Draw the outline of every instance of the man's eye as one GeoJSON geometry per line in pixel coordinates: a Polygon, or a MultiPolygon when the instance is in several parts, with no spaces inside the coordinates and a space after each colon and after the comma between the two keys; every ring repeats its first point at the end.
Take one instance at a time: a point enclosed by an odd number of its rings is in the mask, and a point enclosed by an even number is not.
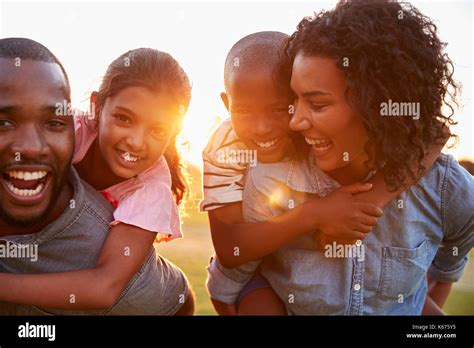
{"type": "Polygon", "coordinates": [[[4,128],[8,127],[12,127],[14,126],[13,122],[12,122],[8,120],[4,120],[0,119],[0,127],[4,128]]]}
{"type": "Polygon", "coordinates": [[[51,120],[47,122],[46,125],[49,128],[57,128],[62,127],[66,124],[62,121],[56,120],[51,120]]]}
{"type": "Polygon", "coordinates": [[[120,114],[116,114],[112,117],[114,117],[120,122],[127,123],[127,124],[131,123],[131,122],[130,118],[124,115],[120,114]]]}

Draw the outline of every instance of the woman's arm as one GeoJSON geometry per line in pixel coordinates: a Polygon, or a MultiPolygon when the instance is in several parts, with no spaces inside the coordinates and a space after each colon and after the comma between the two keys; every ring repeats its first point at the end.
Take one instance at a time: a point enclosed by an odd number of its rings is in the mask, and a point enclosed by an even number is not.
{"type": "Polygon", "coordinates": [[[104,243],[95,268],[47,274],[14,274],[0,273],[0,300],[3,301],[36,306],[69,310],[88,309],[102,309],[112,307],[130,280],[143,264],[153,242],[156,234],[131,225],[121,223],[111,228],[111,229],[104,243]]]}
{"type": "Polygon", "coordinates": [[[355,184],[336,191],[321,199],[314,199],[297,206],[280,216],[259,222],[242,223],[242,208],[240,203],[235,203],[209,212],[209,218],[214,248],[221,264],[227,268],[233,268],[247,262],[259,259],[271,253],[300,235],[317,229],[326,230],[337,230],[342,235],[348,238],[361,239],[377,221],[377,217],[382,216],[382,211],[372,204],[359,201],[353,197],[354,193],[370,189],[372,185],[360,184],[355,184]]]}
{"type": "Polygon", "coordinates": [[[442,309],[447,299],[452,288],[452,283],[447,283],[438,281],[434,279],[427,275],[428,287],[428,291],[423,310],[422,315],[443,315],[445,314],[442,309]]]}

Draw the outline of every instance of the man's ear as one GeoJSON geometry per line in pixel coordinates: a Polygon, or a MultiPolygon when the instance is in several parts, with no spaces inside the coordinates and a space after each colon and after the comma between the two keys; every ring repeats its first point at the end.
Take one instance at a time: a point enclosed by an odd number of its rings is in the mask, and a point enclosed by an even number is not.
{"type": "Polygon", "coordinates": [[[224,92],[223,91],[220,95],[221,99],[225,106],[228,112],[230,112],[229,106],[229,102],[227,94],[224,92]]]}

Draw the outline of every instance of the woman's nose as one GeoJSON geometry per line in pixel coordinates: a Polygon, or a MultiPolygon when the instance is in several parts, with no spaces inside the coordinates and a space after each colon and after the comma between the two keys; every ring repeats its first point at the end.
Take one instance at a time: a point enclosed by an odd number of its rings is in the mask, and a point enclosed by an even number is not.
{"type": "Polygon", "coordinates": [[[297,107],[295,110],[293,115],[290,120],[290,128],[294,131],[301,131],[309,129],[311,127],[311,123],[310,122],[306,116],[306,111],[305,113],[302,107],[297,107]]]}

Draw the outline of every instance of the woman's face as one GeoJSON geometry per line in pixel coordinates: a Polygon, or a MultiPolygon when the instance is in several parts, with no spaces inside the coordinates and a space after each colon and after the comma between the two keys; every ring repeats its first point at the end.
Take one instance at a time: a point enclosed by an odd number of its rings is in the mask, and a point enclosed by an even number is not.
{"type": "Polygon", "coordinates": [[[368,139],[368,133],[361,119],[350,107],[345,97],[346,83],[344,74],[336,65],[333,59],[316,56],[311,56],[299,53],[294,60],[291,82],[291,87],[296,95],[295,106],[295,113],[290,122],[290,126],[293,130],[301,132],[305,137],[307,143],[311,145],[316,165],[324,171],[330,173],[334,171],[339,172],[343,171],[347,175],[358,177],[364,173],[361,172],[362,164],[368,159],[364,147],[368,139]]]}

